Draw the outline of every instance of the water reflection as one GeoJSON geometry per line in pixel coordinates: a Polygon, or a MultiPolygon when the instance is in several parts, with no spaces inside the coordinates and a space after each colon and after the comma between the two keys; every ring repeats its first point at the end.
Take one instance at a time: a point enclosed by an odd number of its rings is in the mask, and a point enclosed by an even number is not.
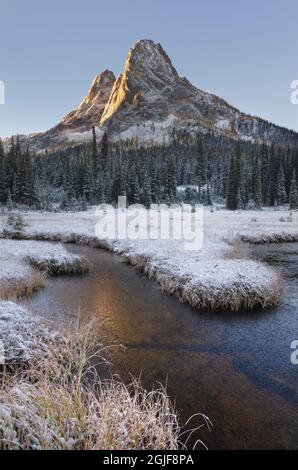
{"type": "Polygon", "coordinates": [[[290,343],[298,334],[298,284],[292,273],[298,273],[298,250],[296,244],[288,245],[257,247],[255,254],[278,267],[287,277],[287,298],[280,307],[263,312],[244,313],[228,313],[198,312],[167,295],[163,295],[153,283],[142,277],[132,268],[123,264],[118,257],[107,252],[83,247],[69,246],[69,250],[86,256],[92,263],[91,272],[84,276],[64,277],[51,279],[47,288],[36,294],[31,301],[33,306],[48,317],[68,322],[70,318],[76,318],[79,310],[81,315],[95,314],[100,316],[112,342],[126,345],[126,350],[114,347],[112,354],[114,369],[124,380],[130,380],[130,374],[142,376],[143,384],[149,389],[155,381],[167,382],[168,391],[174,399],[183,421],[196,412],[206,413],[215,424],[211,435],[206,429],[201,437],[210,448],[222,449],[273,448],[297,448],[298,415],[297,406],[298,367],[290,364],[290,343]]]}

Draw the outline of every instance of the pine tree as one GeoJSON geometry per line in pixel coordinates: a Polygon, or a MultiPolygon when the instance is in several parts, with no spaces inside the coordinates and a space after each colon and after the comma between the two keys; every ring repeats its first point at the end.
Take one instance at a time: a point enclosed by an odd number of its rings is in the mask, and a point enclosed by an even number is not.
{"type": "Polygon", "coordinates": [[[11,211],[13,208],[13,203],[11,193],[9,188],[8,192],[6,205],[7,209],[7,210],[11,211]]]}
{"type": "Polygon", "coordinates": [[[245,189],[244,172],[244,158],[239,143],[237,143],[236,148],[234,154],[230,158],[229,165],[227,182],[226,205],[228,209],[235,210],[238,208],[244,208],[246,203],[245,189]]]}
{"type": "Polygon", "coordinates": [[[166,202],[170,203],[174,203],[176,201],[177,191],[177,187],[176,168],[175,161],[173,156],[168,156],[166,162],[165,176],[164,195],[166,202]]]}
{"type": "MultiPolygon", "coordinates": [[[[198,198],[199,202],[202,202],[204,181],[205,173],[205,167],[204,156],[203,145],[201,140],[198,136],[197,140],[196,157],[196,168],[195,179],[195,183],[198,187],[198,198]]],[[[190,181],[188,181],[187,184],[190,184],[190,181]]]]}
{"type": "Polygon", "coordinates": [[[226,207],[231,210],[236,210],[237,208],[237,204],[238,186],[236,182],[235,161],[234,155],[231,155],[230,157],[228,174],[227,185],[226,207]]]}
{"type": "Polygon", "coordinates": [[[290,188],[289,197],[289,209],[297,209],[298,207],[298,193],[297,188],[296,173],[294,168],[292,175],[290,188]]]}
{"type": "Polygon", "coordinates": [[[156,204],[160,203],[161,197],[161,184],[159,174],[157,171],[156,166],[153,166],[150,177],[151,183],[151,194],[152,202],[156,204]]]}
{"type": "Polygon", "coordinates": [[[144,184],[143,188],[142,197],[141,201],[144,206],[148,209],[149,209],[152,202],[151,189],[151,184],[149,176],[147,171],[146,170],[144,177],[144,184]]]}
{"type": "Polygon", "coordinates": [[[262,206],[262,189],[261,174],[260,161],[258,156],[257,155],[255,166],[255,170],[254,177],[255,179],[253,183],[253,200],[257,209],[260,209],[262,206]]]}
{"type": "Polygon", "coordinates": [[[205,193],[204,194],[204,204],[208,206],[212,205],[212,202],[211,193],[209,181],[207,179],[207,184],[205,193]]]}
{"type": "Polygon", "coordinates": [[[287,201],[287,196],[285,184],[285,178],[283,168],[284,167],[280,166],[277,178],[277,180],[275,192],[275,197],[274,201],[275,205],[281,205],[286,203],[287,201]]]}
{"type": "Polygon", "coordinates": [[[131,204],[139,203],[140,201],[140,190],[138,178],[135,167],[134,165],[131,170],[128,191],[128,203],[131,204]]]}
{"type": "Polygon", "coordinates": [[[107,171],[108,167],[109,153],[109,145],[108,134],[106,130],[105,131],[102,138],[101,145],[101,169],[103,172],[107,171]]]}
{"type": "Polygon", "coordinates": [[[236,208],[241,208],[241,209],[245,208],[246,202],[245,191],[244,168],[244,158],[242,153],[241,148],[238,142],[235,151],[234,164],[235,168],[234,183],[235,188],[234,188],[236,195],[236,208]]]}
{"type": "Polygon", "coordinates": [[[125,165],[122,159],[121,157],[112,185],[111,192],[112,201],[117,202],[119,196],[126,196],[127,190],[126,170],[125,165]]]}
{"type": "Polygon", "coordinates": [[[34,206],[36,202],[35,192],[34,185],[34,181],[32,165],[31,157],[28,148],[22,158],[22,165],[23,165],[21,173],[22,174],[21,193],[20,202],[28,206],[34,206]]]}
{"type": "Polygon", "coordinates": [[[95,127],[93,125],[92,130],[92,151],[91,158],[93,166],[94,171],[97,172],[99,168],[98,167],[98,156],[97,143],[95,127]]]}
{"type": "Polygon", "coordinates": [[[5,204],[5,203],[7,199],[7,183],[6,178],[5,159],[4,152],[2,142],[0,138],[0,204],[5,204]]]}

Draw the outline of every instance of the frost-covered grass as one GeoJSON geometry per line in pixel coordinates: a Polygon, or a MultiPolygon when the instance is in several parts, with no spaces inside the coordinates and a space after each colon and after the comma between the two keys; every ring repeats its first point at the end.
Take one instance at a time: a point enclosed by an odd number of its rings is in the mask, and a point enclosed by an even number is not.
{"type": "Polygon", "coordinates": [[[25,217],[30,227],[26,228],[23,236],[28,239],[53,240],[68,243],[75,243],[108,249],[123,256],[124,259],[159,284],[164,291],[197,308],[224,309],[233,310],[262,308],[276,305],[280,300],[282,293],[282,283],[277,273],[265,264],[252,260],[246,255],[236,254],[236,247],[239,240],[255,242],[298,240],[298,212],[291,213],[285,209],[278,210],[244,211],[211,210],[205,207],[204,214],[204,241],[202,249],[195,251],[185,251],[182,242],[150,240],[142,241],[108,240],[98,240],[95,235],[95,224],[97,220],[93,212],[44,214],[32,213],[25,217]]]}
{"type": "Polygon", "coordinates": [[[247,259],[233,258],[233,252],[218,251],[219,245],[209,243],[208,249],[198,259],[198,254],[194,252],[189,253],[172,246],[162,248],[153,255],[149,252],[139,247],[121,252],[127,262],[135,266],[160,285],[163,291],[176,296],[180,300],[188,303],[192,306],[199,309],[224,310],[234,310],[262,308],[273,306],[279,303],[282,293],[282,282],[280,276],[273,270],[259,262],[247,259]],[[170,253],[166,256],[168,249],[170,253]]]}
{"type": "Polygon", "coordinates": [[[84,273],[88,271],[88,265],[86,260],[82,257],[66,252],[62,246],[58,245],[56,248],[55,253],[47,255],[41,254],[40,253],[27,255],[27,259],[31,266],[50,275],[65,274],[80,274],[84,273]]]}
{"type": "Polygon", "coordinates": [[[0,340],[4,343],[5,359],[5,363],[10,364],[21,364],[35,359],[37,362],[41,356],[47,357],[51,356],[51,349],[54,348],[58,340],[58,336],[56,332],[52,331],[38,316],[33,316],[25,309],[13,302],[9,301],[0,301],[0,340]]]}
{"type": "MultiPolygon", "coordinates": [[[[26,355],[27,366],[16,373],[11,372],[3,377],[0,383],[0,449],[80,449],[84,450],[105,449],[111,450],[156,449],[160,450],[167,449],[176,450],[180,445],[179,439],[180,433],[177,415],[166,393],[163,388],[149,392],[143,389],[138,381],[134,381],[128,386],[115,379],[101,381],[94,364],[95,358],[99,359],[102,352],[98,346],[98,326],[92,321],[63,335],[63,340],[52,341],[49,355],[47,347],[37,351],[42,338],[36,328],[43,330],[42,322],[36,323],[25,310],[10,302],[0,304],[6,324],[9,320],[15,328],[4,328],[13,338],[12,345],[22,344],[28,351],[26,355]],[[14,330],[18,331],[18,340],[14,340],[17,334],[14,330]]],[[[209,424],[208,418],[203,417],[205,424],[209,424]]],[[[49,344],[47,335],[44,343],[49,344]]],[[[56,336],[61,339],[61,334],[56,336]]]]}
{"type": "Polygon", "coordinates": [[[0,410],[0,450],[145,450],[175,450],[179,448],[179,429],[176,415],[164,390],[146,392],[136,381],[129,387],[118,381],[103,382],[93,386],[87,386],[81,383],[82,376],[71,377],[60,376],[61,382],[50,381],[48,375],[43,375],[33,384],[25,377],[15,384],[13,379],[0,392],[1,401],[0,410]]]}
{"type": "Polygon", "coordinates": [[[22,262],[14,259],[4,259],[0,258],[1,263],[0,268],[0,299],[14,299],[23,296],[31,296],[34,291],[44,286],[45,283],[44,274],[30,268],[22,262]]]}
{"type": "Polygon", "coordinates": [[[44,286],[44,274],[54,275],[55,274],[82,273],[89,269],[86,260],[81,257],[67,252],[62,245],[29,241],[4,239],[0,239],[0,299],[18,298],[22,295],[31,295],[34,290],[44,286]]]}

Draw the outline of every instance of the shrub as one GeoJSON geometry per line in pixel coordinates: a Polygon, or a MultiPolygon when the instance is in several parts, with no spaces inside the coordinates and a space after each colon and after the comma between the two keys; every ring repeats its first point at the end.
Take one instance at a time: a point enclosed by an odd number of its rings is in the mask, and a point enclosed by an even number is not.
{"type": "Polygon", "coordinates": [[[10,214],[7,219],[6,225],[4,228],[4,234],[9,237],[18,239],[21,238],[22,232],[23,234],[24,229],[27,225],[22,215],[20,214],[10,214]]]}

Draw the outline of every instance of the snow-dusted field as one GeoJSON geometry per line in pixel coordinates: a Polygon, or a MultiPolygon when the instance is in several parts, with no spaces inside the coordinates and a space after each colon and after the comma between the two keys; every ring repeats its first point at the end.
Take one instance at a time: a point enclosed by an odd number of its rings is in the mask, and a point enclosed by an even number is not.
{"type": "MultiPolygon", "coordinates": [[[[298,211],[290,211],[285,208],[277,210],[269,208],[258,211],[251,210],[239,211],[231,211],[223,209],[215,210],[211,211],[209,207],[204,207],[204,224],[205,246],[211,238],[220,239],[233,238],[240,235],[269,235],[286,233],[289,234],[294,234],[298,233],[298,211]]],[[[84,212],[48,213],[32,212],[24,213],[25,220],[29,225],[28,229],[41,232],[62,233],[75,233],[89,235],[95,235],[95,224],[97,220],[94,209],[84,212]]],[[[7,215],[0,215],[0,230],[2,230],[7,220],[7,215]]]]}
{"type": "Polygon", "coordinates": [[[291,236],[296,235],[298,240],[298,211],[294,211],[290,212],[287,208],[276,210],[269,208],[258,211],[249,210],[241,211],[216,210],[212,213],[208,207],[204,212],[204,228],[207,239],[215,236],[231,239],[238,237],[251,237],[253,241],[259,239],[264,241],[274,240],[274,236],[289,235],[291,236]]]}
{"type": "MultiPolygon", "coordinates": [[[[281,286],[279,276],[266,265],[249,259],[245,251],[239,248],[235,241],[242,237],[261,239],[265,241],[275,236],[284,237],[288,235],[295,238],[298,233],[298,212],[290,213],[286,210],[239,211],[235,212],[204,208],[204,241],[201,250],[185,251],[183,243],[179,241],[141,240],[137,241],[117,240],[97,240],[95,234],[95,226],[97,219],[94,211],[75,213],[30,213],[25,216],[28,226],[25,230],[25,237],[61,241],[69,241],[96,246],[102,246],[122,255],[127,261],[141,270],[160,285],[162,289],[197,308],[205,308],[238,309],[242,307],[251,308],[275,305],[281,297],[281,286]]],[[[0,224],[4,224],[5,218],[1,217],[0,224]]]]}

